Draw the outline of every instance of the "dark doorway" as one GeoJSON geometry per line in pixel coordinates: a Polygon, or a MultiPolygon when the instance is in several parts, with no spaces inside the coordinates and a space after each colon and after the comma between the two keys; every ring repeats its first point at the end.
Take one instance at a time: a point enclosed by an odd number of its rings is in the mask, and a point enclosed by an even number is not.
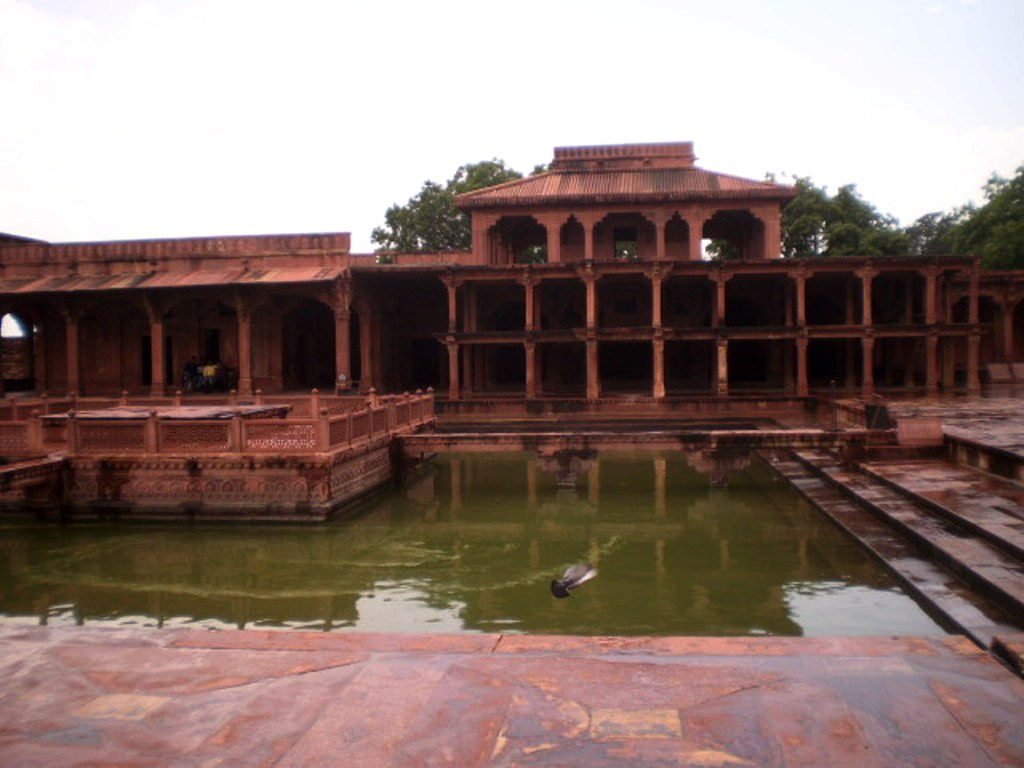
{"type": "Polygon", "coordinates": [[[441,348],[436,340],[431,338],[415,338],[410,340],[410,349],[412,388],[417,389],[435,388],[439,387],[440,363],[439,357],[441,348]]]}
{"type": "Polygon", "coordinates": [[[304,301],[284,316],[283,341],[283,376],[286,389],[310,389],[315,388],[332,391],[335,385],[335,327],[333,311],[324,304],[313,301],[304,301]]]}
{"type": "Polygon", "coordinates": [[[220,329],[204,329],[203,334],[203,355],[204,361],[220,361],[220,329]]]}

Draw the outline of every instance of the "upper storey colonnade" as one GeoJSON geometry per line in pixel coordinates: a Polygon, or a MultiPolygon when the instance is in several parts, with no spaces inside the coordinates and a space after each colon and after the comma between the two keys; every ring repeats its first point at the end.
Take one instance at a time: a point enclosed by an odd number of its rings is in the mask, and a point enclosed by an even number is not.
{"type": "Polygon", "coordinates": [[[541,261],[549,263],[614,260],[700,261],[703,257],[702,241],[715,238],[729,243],[744,260],[779,258],[781,207],[797,194],[791,187],[712,172],[696,167],[692,142],[664,144],[558,148],[548,172],[458,196],[457,205],[472,216],[474,261],[480,265],[500,266],[541,261]]]}

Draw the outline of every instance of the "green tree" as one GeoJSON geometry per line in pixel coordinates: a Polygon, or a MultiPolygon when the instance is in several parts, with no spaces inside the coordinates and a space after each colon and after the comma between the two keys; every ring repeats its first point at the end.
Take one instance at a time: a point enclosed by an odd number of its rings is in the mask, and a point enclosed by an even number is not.
{"type": "Polygon", "coordinates": [[[782,252],[785,257],[802,257],[823,255],[826,247],[825,230],[830,204],[830,199],[825,189],[814,185],[810,178],[797,177],[794,184],[799,194],[783,209],[781,217],[782,252]]]}
{"type": "Polygon", "coordinates": [[[394,204],[386,210],[384,226],[373,229],[371,240],[378,246],[377,251],[430,252],[467,249],[471,247],[472,238],[469,218],[455,207],[454,198],[459,194],[521,178],[522,174],[505,166],[503,160],[493,160],[460,166],[449,181],[444,186],[432,181],[426,181],[418,194],[414,196],[404,205],[394,204]]]}
{"type": "Polygon", "coordinates": [[[903,231],[907,239],[908,253],[915,255],[949,255],[957,252],[953,240],[954,230],[974,211],[970,206],[964,206],[949,212],[938,211],[922,215],[903,231]]]}
{"type": "Polygon", "coordinates": [[[809,178],[798,177],[795,184],[799,194],[783,209],[781,221],[783,256],[791,257],[855,255],[876,256],[896,255],[907,252],[907,238],[893,217],[881,214],[857,193],[855,185],[843,185],[832,198],[824,188],[816,186],[809,178]]]}
{"type": "Polygon", "coordinates": [[[984,188],[986,200],[984,205],[976,209],[969,209],[963,221],[956,226],[951,235],[954,251],[980,256],[984,267],[990,269],[1024,269],[1024,165],[1021,165],[1012,179],[1006,179],[994,174],[984,188]]]}

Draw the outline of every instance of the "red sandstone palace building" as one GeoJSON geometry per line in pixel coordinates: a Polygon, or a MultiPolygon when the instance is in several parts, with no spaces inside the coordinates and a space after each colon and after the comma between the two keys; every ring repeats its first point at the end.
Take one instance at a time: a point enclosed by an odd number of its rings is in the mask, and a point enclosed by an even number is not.
{"type": "Polygon", "coordinates": [[[780,259],[780,215],[794,188],[700,169],[690,143],[559,148],[546,173],[461,195],[456,204],[472,218],[473,251],[429,254],[393,254],[385,265],[373,255],[350,254],[348,233],[55,244],[0,234],[0,314],[14,315],[27,336],[3,341],[5,386],[45,392],[167,394],[178,387],[190,358],[218,360],[230,369],[239,394],[335,388],[400,392],[433,387],[451,406],[484,403],[630,402],[654,404],[675,398],[769,395],[799,397],[834,386],[848,393],[978,391],[984,378],[1024,378],[1024,337],[1024,272],[981,272],[976,258],[948,257],[780,259]],[[702,259],[702,240],[725,239],[742,258],[718,263],[702,259]]]}

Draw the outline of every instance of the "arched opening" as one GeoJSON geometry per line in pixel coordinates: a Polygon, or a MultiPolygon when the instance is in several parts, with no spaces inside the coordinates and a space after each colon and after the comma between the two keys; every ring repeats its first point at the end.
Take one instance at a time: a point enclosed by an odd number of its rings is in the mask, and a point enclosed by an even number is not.
{"type": "Polygon", "coordinates": [[[2,365],[2,391],[21,391],[30,390],[35,387],[34,368],[34,337],[32,325],[15,313],[6,313],[0,321],[0,365],[2,365]]]}
{"type": "Polygon", "coordinates": [[[702,238],[708,238],[725,243],[723,258],[758,259],[763,257],[763,238],[764,230],[763,223],[748,210],[719,210],[704,224],[702,238]]]}
{"type": "Polygon", "coordinates": [[[306,390],[316,388],[327,391],[333,391],[336,376],[335,355],[335,328],[333,311],[323,303],[311,300],[302,300],[283,316],[282,342],[282,374],[285,388],[306,390]]]}
{"type": "Polygon", "coordinates": [[[547,232],[544,226],[531,216],[503,216],[496,224],[491,227],[488,233],[491,263],[500,265],[513,263],[520,264],[547,262],[547,232]]]}
{"type": "Polygon", "coordinates": [[[656,239],[656,229],[654,224],[638,213],[611,213],[606,216],[594,227],[594,259],[625,261],[641,259],[655,259],[657,250],[656,239]]]}

